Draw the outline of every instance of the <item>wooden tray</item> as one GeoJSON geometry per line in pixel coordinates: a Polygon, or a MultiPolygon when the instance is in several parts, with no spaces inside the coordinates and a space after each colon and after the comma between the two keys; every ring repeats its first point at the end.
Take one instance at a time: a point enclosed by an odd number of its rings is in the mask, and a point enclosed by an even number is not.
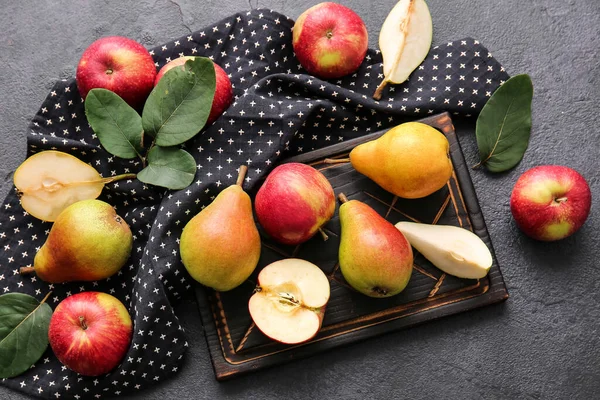
{"type": "Polygon", "coordinates": [[[344,192],[348,198],[360,200],[368,204],[393,223],[403,220],[456,225],[472,230],[486,243],[492,252],[494,262],[488,277],[478,280],[461,279],[444,274],[415,251],[415,265],[409,285],[401,294],[387,299],[373,299],[358,293],[347,285],[338,268],[338,254],[340,227],[337,213],[324,227],[330,238],[326,243],[319,234],[307,242],[296,247],[286,246],[263,238],[263,248],[259,265],[251,278],[233,291],[220,293],[199,286],[196,291],[202,320],[216,378],[224,380],[252,371],[314,354],[434,319],[502,301],[509,297],[501,274],[471,180],[449,114],[443,113],[419,121],[441,130],[449,140],[454,172],[448,184],[437,192],[423,199],[413,200],[397,199],[364,176],[356,172],[349,163],[339,164],[323,164],[322,159],[329,157],[345,157],[354,146],[381,136],[385,131],[378,132],[288,159],[284,162],[301,162],[309,164],[320,170],[330,181],[336,193],[344,192]],[[299,345],[284,345],[268,339],[253,324],[247,308],[248,300],[255,287],[256,277],[261,268],[277,260],[294,256],[308,260],[322,268],[330,280],[331,294],[321,331],[310,341],[299,345]]]}

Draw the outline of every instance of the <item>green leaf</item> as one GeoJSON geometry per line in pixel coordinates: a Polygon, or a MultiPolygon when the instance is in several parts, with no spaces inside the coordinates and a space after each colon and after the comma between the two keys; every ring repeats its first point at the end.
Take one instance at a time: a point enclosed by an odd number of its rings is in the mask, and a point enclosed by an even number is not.
{"type": "Polygon", "coordinates": [[[51,308],[45,301],[49,294],[39,303],[34,297],[20,293],[9,293],[0,296],[0,378],[7,378],[16,376],[26,371],[42,356],[48,345],[48,329],[52,312],[51,308]]]}
{"type": "Polygon", "coordinates": [[[88,121],[104,148],[110,153],[121,158],[129,159],[139,157],[142,150],[142,137],[143,133],[142,120],[138,113],[120,97],[112,91],[99,88],[91,90],[86,97],[85,102],[85,110],[88,121]]]}
{"type": "Polygon", "coordinates": [[[476,127],[476,136],[481,162],[490,172],[500,172],[505,171],[517,165],[523,157],[528,146],[531,129],[531,106],[533,95],[532,81],[528,75],[524,74],[512,77],[496,90],[484,106],[477,120],[476,127]]]}
{"type": "Polygon", "coordinates": [[[215,91],[216,81],[213,63],[209,58],[197,57],[185,63],[185,69],[173,68],[164,75],[149,96],[145,104],[142,115],[142,123],[144,131],[155,138],[155,143],[160,146],[172,146],[180,144],[195,136],[204,126],[209,115],[215,91]]]}
{"type": "Polygon", "coordinates": [[[190,185],[195,177],[196,165],[194,158],[186,151],[178,148],[154,146],[148,153],[148,166],[137,174],[137,178],[142,182],[172,189],[182,189],[190,185]]]}

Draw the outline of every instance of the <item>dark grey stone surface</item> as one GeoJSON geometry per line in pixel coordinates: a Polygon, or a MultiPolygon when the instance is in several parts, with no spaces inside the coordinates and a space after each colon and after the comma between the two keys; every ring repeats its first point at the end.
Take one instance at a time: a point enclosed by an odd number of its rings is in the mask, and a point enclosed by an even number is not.
{"type": "MultiPolygon", "coordinates": [[[[227,382],[215,382],[195,303],[189,300],[177,308],[191,346],[182,369],[171,379],[128,399],[246,398],[251,399],[299,398],[328,399],[396,398],[419,399],[600,399],[600,210],[600,133],[597,122],[600,108],[600,3],[596,0],[542,0],[454,1],[428,0],[434,23],[434,45],[471,35],[487,46],[511,74],[529,73],[534,81],[533,128],[530,146],[522,163],[509,173],[494,175],[478,170],[471,173],[511,297],[506,303],[448,318],[227,382]],[[582,229],[571,238],[551,244],[533,242],[519,232],[510,216],[509,195],[518,176],[530,167],[545,164],[561,164],[575,168],[588,179],[594,198],[590,217],[582,229]]],[[[260,7],[275,9],[294,18],[318,0],[254,0],[245,1],[183,0],[124,1],[8,0],[0,9],[0,181],[0,199],[10,190],[13,171],[25,157],[25,134],[28,124],[56,79],[73,76],[82,51],[99,36],[113,34],[133,37],[149,47],[183,35],[237,11],[260,7]]],[[[339,1],[357,11],[368,25],[371,46],[376,46],[380,26],[394,1],[339,1]]],[[[477,156],[473,121],[457,121],[456,125],[467,160],[475,164],[477,156]]],[[[0,386],[0,399],[15,400],[27,397],[0,386]]]]}

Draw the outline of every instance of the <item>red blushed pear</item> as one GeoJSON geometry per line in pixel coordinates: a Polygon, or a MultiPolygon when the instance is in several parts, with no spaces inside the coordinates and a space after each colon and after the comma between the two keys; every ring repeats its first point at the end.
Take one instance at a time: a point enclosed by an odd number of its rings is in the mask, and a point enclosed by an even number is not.
{"type": "Polygon", "coordinates": [[[293,28],[293,48],[296,56],[302,65],[309,73],[321,78],[327,79],[338,78],[352,73],[357,70],[365,57],[368,45],[368,35],[366,27],[363,21],[352,9],[336,3],[326,2],[313,6],[300,15],[293,28]]]}
{"type": "Polygon", "coordinates": [[[180,253],[182,262],[192,278],[204,285],[219,291],[227,291],[236,288],[248,279],[255,269],[260,258],[261,250],[260,236],[253,218],[251,199],[242,187],[247,170],[247,166],[243,165],[239,169],[237,182],[220,192],[210,205],[204,208],[185,225],[180,240],[180,253]]]}
{"type": "MultiPolygon", "coordinates": [[[[215,93],[211,109],[206,124],[208,125],[215,121],[230,105],[233,99],[233,91],[231,82],[227,74],[220,66],[213,62],[216,80],[215,93]]],[[[171,61],[163,66],[159,71],[154,82],[154,86],[156,86],[164,74],[169,70],[176,67],[184,68],[184,64],[189,60],[194,59],[194,56],[184,56],[171,61]]]]}
{"type": "Polygon", "coordinates": [[[144,46],[129,38],[116,36],[102,38],[95,41],[84,51],[77,68],[76,79],[79,92],[84,99],[92,88],[102,88],[113,91],[134,108],[139,108],[145,101],[153,87],[156,71],[153,59],[144,46]]]}
{"type": "Polygon", "coordinates": [[[107,373],[113,369],[121,362],[127,351],[131,341],[133,329],[132,322],[128,312],[123,304],[117,299],[109,294],[98,292],[82,292],[69,297],[62,301],[56,308],[51,319],[48,333],[50,346],[60,362],[77,373],[87,376],[97,376],[107,373]]]}
{"type": "Polygon", "coordinates": [[[255,200],[255,209],[258,220],[268,235],[278,242],[291,245],[296,245],[306,241],[316,234],[320,229],[333,215],[335,211],[335,195],[331,185],[325,176],[314,168],[305,164],[297,163],[286,163],[275,168],[268,176],[256,195],[255,200]]]}
{"type": "Polygon", "coordinates": [[[565,166],[551,165],[545,165],[532,168],[521,175],[514,186],[511,196],[510,203],[511,211],[518,227],[527,235],[535,239],[543,241],[553,241],[562,239],[571,235],[581,228],[588,216],[591,208],[591,190],[583,176],[573,169],[565,166]]]}
{"type": "Polygon", "coordinates": [[[387,297],[395,295],[404,290],[408,284],[412,273],[413,265],[413,254],[411,246],[405,236],[389,222],[367,205],[357,200],[348,200],[344,194],[340,194],[339,198],[342,203],[339,210],[339,214],[341,226],[341,235],[339,251],[339,259],[340,269],[346,281],[359,292],[371,297],[387,297]]]}

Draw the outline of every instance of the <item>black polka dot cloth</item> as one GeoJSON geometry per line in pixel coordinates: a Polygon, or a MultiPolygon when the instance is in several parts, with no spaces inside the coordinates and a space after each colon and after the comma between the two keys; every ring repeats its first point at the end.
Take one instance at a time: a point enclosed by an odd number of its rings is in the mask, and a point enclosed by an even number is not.
{"type": "MultiPolygon", "coordinates": [[[[270,10],[255,10],[234,15],[206,28],[150,50],[158,68],[179,56],[208,56],[228,73],[234,88],[235,101],[220,118],[184,146],[196,159],[197,169],[194,182],[187,189],[170,191],[144,184],[135,179],[108,184],[100,198],[114,206],[130,226],[134,236],[132,256],[119,273],[103,281],[48,284],[33,276],[19,276],[19,267],[31,264],[50,231],[51,223],[42,222],[27,214],[21,207],[15,190],[11,191],[0,210],[0,294],[15,292],[28,293],[40,300],[50,291],[49,305],[54,308],[68,296],[85,291],[102,291],[114,295],[126,305],[135,324],[132,343],[122,363],[109,374],[98,377],[83,377],[61,365],[49,348],[40,360],[21,376],[0,381],[4,385],[41,398],[60,399],[107,398],[143,389],[177,373],[187,346],[186,337],[172,307],[195,284],[179,260],[179,238],[184,225],[209,203],[224,188],[235,183],[238,167],[243,164],[249,167],[244,188],[251,189],[283,158],[329,145],[443,111],[466,116],[477,115],[494,90],[509,77],[503,68],[479,42],[470,38],[448,42],[432,48],[427,58],[403,85],[388,85],[380,101],[370,98],[383,77],[381,53],[370,49],[358,72],[338,80],[324,81],[306,74],[294,55],[292,47],[292,20],[270,10]]],[[[93,166],[105,177],[138,172],[142,167],[138,160],[125,160],[112,156],[102,149],[96,136],[88,125],[75,79],[57,82],[30,125],[27,139],[29,154],[51,149],[68,152],[93,166]]]]}

